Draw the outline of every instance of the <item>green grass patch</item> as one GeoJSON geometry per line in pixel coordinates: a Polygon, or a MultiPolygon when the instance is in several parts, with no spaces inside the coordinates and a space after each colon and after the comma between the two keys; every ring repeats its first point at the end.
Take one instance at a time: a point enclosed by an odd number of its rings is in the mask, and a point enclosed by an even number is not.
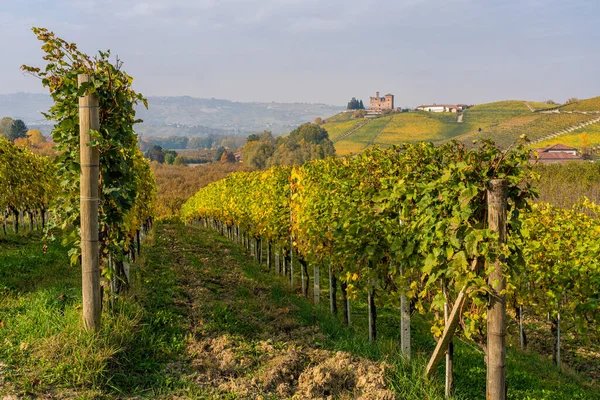
{"type": "Polygon", "coordinates": [[[335,144],[337,154],[342,155],[355,153],[359,153],[365,149],[373,140],[377,135],[386,125],[392,117],[380,117],[369,121],[355,132],[335,144]]]}
{"type": "MultiPolygon", "coordinates": [[[[362,297],[352,303],[352,327],[345,327],[340,315],[332,315],[328,310],[326,272],[321,270],[321,303],[317,305],[298,295],[300,280],[299,265],[295,266],[295,286],[291,288],[288,280],[267,271],[238,246],[212,231],[172,223],[158,225],[155,232],[144,244],[143,257],[135,264],[133,288],[119,302],[116,310],[104,312],[102,329],[95,335],[81,331],[80,272],[69,266],[65,249],[56,242],[50,243],[47,254],[42,253],[38,235],[9,237],[0,240],[0,271],[3,285],[0,300],[0,393],[34,398],[49,395],[86,398],[122,398],[127,397],[158,398],[248,398],[241,392],[217,388],[201,371],[214,367],[215,362],[202,353],[210,340],[220,340],[225,354],[239,361],[224,379],[245,383],[261,378],[280,352],[290,347],[289,341],[300,341],[305,351],[327,350],[348,352],[371,360],[383,360],[394,366],[387,377],[389,387],[402,399],[439,399],[443,397],[443,364],[434,380],[426,381],[422,378],[425,364],[434,346],[427,316],[414,315],[411,322],[413,360],[409,363],[399,355],[399,311],[391,306],[378,309],[378,341],[372,345],[368,340],[366,303],[362,297]],[[268,359],[265,347],[271,346],[275,358],[268,359]]],[[[509,399],[600,399],[600,389],[575,374],[559,371],[544,357],[509,348],[507,362],[509,399]]],[[[455,356],[456,399],[484,399],[485,387],[485,367],[481,350],[470,342],[456,339],[455,356]]],[[[309,267],[312,285],[313,269],[309,267]]]]}
{"type": "Polygon", "coordinates": [[[384,146],[406,143],[412,143],[420,141],[436,141],[451,138],[468,130],[468,126],[461,123],[456,122],[457,115],[453,113],[412,112],[408,113],[395,114],[392,120],[377,139],[375,143],[384,146]]]}
{"type": "Polygon", "coordinates": [[[591,98],[578,101],[561,107],[561,111],[600,111],[600,96],[591,98]]]}
{"type": "Polygon", "coordinates": [[[585,147],[589,147],[596,148],[600,146],[600,123],[595,123],[568,133],[531,145],[534,148],[542,148],[557,144],[562,144],[576,148],[581,151],[585,147]]]}
{"type": "Polygon", "coordinates": [[[36,398],[48,393],[61,393],[69,397],[117,397],[141,394],[151,396],[178,393],[185,387],[184,378],[171,373],[166,365],[179,359],[183,351],[184,319],[180,308],[174,306],[180,293],[172,270],[161,268],[168,259],[162,254],[162,243],[149,247],[144,267],[134,266],[135,283],[130,292],[117,302],[113,310],[107,311],[108,304],[105,300],[101,330],[95,334],[84,331],[81,317],[81,268],[70,266],[66,249],[57,241],[48,243],[47,253],[43,254],[40,234],[0,237],[0,351],[0,395],[9,393],[36,398]]]}
{"type": "Polygon", "coordinates": [[[328,132],[330,140],[335,140],[341,136],[355,128],[366,121],[363,119],[354,119],[346,121],[338,122],[329,122],[321,126],[328,132]]]}
{"type": "Polygon", "coordinates": [[[537,111],[544,110],[559,108],[561,106],[558,104],[549,104],[542,102],[535,102],[529,101],[528,103],[533,109],[537,111]]]}

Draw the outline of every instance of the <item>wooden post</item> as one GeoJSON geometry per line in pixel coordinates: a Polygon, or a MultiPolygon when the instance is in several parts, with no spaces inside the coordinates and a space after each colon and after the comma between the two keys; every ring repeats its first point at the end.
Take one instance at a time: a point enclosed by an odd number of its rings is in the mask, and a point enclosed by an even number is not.
{"type": "MultiPolygon", "coordinates": [[[[401,350],[403,355],[406,359],[410,360],[411,354],[410,341],[411,343],[410,326],[410,302],[407,297],[405,292],[403,288],[400,298],[400,306],[401,318],[400,322],[401,350]]],[[[403,269],[401,264],[400,269],[400,274],[403,275],[403,269]]]]}
{"type": "Polygon", "coordinates": [[[342,280],[340,285],[342,292],[342,301],[344,309],[344,321],[345,325],[350,326],[350,305],[349,300],[347,296],[347,283],[343,281],[342,280]]]}
{"type": "Polygon", "coordinates": [[[448,320],[448,323],[445,325],[444,330],[440,339],[437,343],[436,347],[430,359],[426,368],[426,377],[429,378],[434,374],[440,362],[448,347],[448,344],[452,338],[459,321],[460,311],[465,300],[465,287],[459,293],[456,299],[448,320]]]}
{"type": "Polygon", "coordinates": [[[521,350],[524,351],[525,349],[525,336],[523,324],[523,307],[519,305],[519,324],[520,342],[521,350]]]}
{"type": "MultiPolygon", "coordinates": [[[[488,306],[487,335],[487,383],[486,388],[488,400],[506,400],[506,315],[504,290],[506,285],[501,262],[497,259],[488,277],[488,283],[491,288],[490,298],[488,306]]],[[[488,203],[488,219],[489,229],[499,234],[499,245],[506,243],[507,180],[495,179],[490,181],[487,193],[488,203]]]]}
{"type": "MultiPolygon", "coordinates": [[[[79,98],[80,151],[80,163],[81,167],[80,184],[81,261],[82,267],[82,304],[84,324],[87,329],[96,331],[100,328],[101,307],[99,258],[99,245],[98,241],[99,231],[98,211],[99,173],[99,154],[98,149],[89,145],[92,140],[89,130],[99,130],[99,103],[98,98],[94,93],[79,98]]],[[[78,79],[79,88],[85,82],[90,82],[90,76],[85,74],[79,74],[78,79]]]]}
{"type": "Polygon", "coordinates": [[[293,288],[294,284],[293,271],[293,237],[291,231],[290,233],[290,254],[289,269],[290,277],[289,275],[290,280],[290,284],[293,288]]]}
{"type": "Polygon", "coordinates": [[[337,314],[337,303],[336,299],[337,291],[337,285],[335,273],[332,265],[330,262],[329,267],[329,290],[330,306],[330,310],[332,314],[337,314]]]}
{"type": "Polygon", "coordinates": [[[305,263],[301,263],[301,288],[303,289],[301,289],[304,296],[308,297],[308,289],[307,284],[305,281],[305,268],[306,264],[305,263]]]}
{"type": "Polygon", "coordinates": [[[313,269],[314,267],[313,292],[313,298],[314,304],[319,304],[320,296],[320,265],[319,263],[315,263],[313,269]]]}
{"type": "Polygon", "coordinates": [[[368,314],[369,336],[369,342],[372,343],[376,341],[377,334],[376,325],[376,308],[374,299],[375,293],[375,288],[371,285],[368,292],[368,314]]]}
{"type": "Polygon", "coordinates": [[[556,349],[556,364],[558,369],[561,369],[561,321],[560,312],[558,312],[557,315],[557,331],[556,344],[557,342],[556,349]]]}
{"type": "Polygon", "coordinates": [[[271,241],[269,238],[267,241],[267,255],[266,253],[267,270],[270,271],[272,266],[271,251],[271,241]]]}
{"type": "MultiPolygon", "coordinates": [[[[445,386],[445,397],[450,399],[453,389],[453,341],[451,340],[448,345],[446,356],[445,386]]],[[[449,315],[449,296],[445,280],[443,280],[442,283],[443,294],[445,298],[444,309],[444,319],[446,325],[448,323],[449,315]]]]}

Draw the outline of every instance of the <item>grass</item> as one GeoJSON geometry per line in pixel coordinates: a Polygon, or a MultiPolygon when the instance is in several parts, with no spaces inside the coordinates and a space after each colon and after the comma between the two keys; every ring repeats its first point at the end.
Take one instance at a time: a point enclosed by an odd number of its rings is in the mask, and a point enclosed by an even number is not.
{"type": "Polygon", "coordinates": [[[340,122],[345,121],[352,120],[353,113],[351,112],[341,112],[337,114],[336,114],[325,119],[327,123],[340,122]]]}
{"type": "Polygon", "coordinates": [[[95,335],[83,330],[81,319],[81,274],[79,268],[70,266],[66,250],[58,241],[49,243],[47,253],[43,253],[39,233],[23,236],[11,236],[0,238],[0,356],[0,394],[10,393],[36,398],[49,393],[59,393],[67,397],[118,397],[132,393],[155,396],[176,393],[185,386],[183,377],[172,375],[166,364],[178,359],[183,349],[184,332],[180,309],[174,306],[180,291],[171,269],[161,267],[169,261],[168,255],[154,257],[153,251],[160,251],[159,247],[149,246],[148,251],[151,256],[146,266],[135,271],[137,284],[127,296],[118,302],[113,312],[103,312],[102,329],[95,335]]]}
{"type": "Polygon", "coordinates": [[[501,101],[488,103],[477,105],[468,109],[467,111],[476,112],[488,111],[495,112],[518,113],[529,113],[531,112],[524,102],[519,100],[509,100],[505,101],[501,101]]]}
{"type": "Polygon", "coordinates": [[[600,96],[597,97],[581,100],[577,102],[562,106],[560,111],[600,111],[600,96]]]}
{"type": "Polygon", "coordinates": [[[491,138],[501,147],[505,148],[518,139],[520,135],[525,134],[531,141],[559,131],[589,120],[595,117],[591,115],[575,114],[533,114],[529,114],[516,117],[495,125],[484,128],[480,131],[474,131],[456,138],[468,144],[473,140],[491,138]]]}
{"type": "Polygon", "coordinates": [[[464,130],[465,125],[456,122],[456,114],[452,113],[434,113],[417,112],[413,113],[408,113],[396,114],[376,141],[376,143],[385,146],[409,142],[428,141],[437,141],[455,136],[464,130]]]}
{"type": "Polygon", "coordinates": [[[536,102],[528,101],[528,103],[533,109],[537,111],[558,108],[561,106],[558,104],[548,104],[544,102],[536,102]]]}
{"type": "Polygon", "coordinates": [[[366,148],[386,125],[392,117],[380,117],[369,121],[355,132],[335,144],[337,154],[342,155],[355,153],[359,153],[366,148]]]}
{"type": "Polygon", "coordinates": [[[536,143],[531,147],[538,148],[544,148],[559,143],[579,149],[581,151],[585,146],[595,148],[600,147],[600,123],[595,123],[579,129],[541,142],[536,143]]]}
{"type": "Polygon", "coordinates": [[[337,122],[329,122],[323,125],[323,128],[328,132],[330,140],[335,140],[344,134],[350,131],[360,124],[366,121],[363,119],[355,119],[351,120],[337,122]]]}
{"type": "MultiPolygon", "coordinates": [[[[252,398],[260,394],[276,398],[286,397],[265,386],[274,373],[290,366],[285,357],[296,354],[303,371],[314,373],[325,366],[321,358],[337,359],[336,351],[350,352],[362,365],[383,360],[394,367],[386,375],[388,386],[402,399],[442,399],[441,369],[434,380],[422,380],[424,365],[434,346],[425,317],[414,315],[411,324],[414,360],[408,364],[399,354],[399,317],[395,308],[381,308],[378,312],[378,342],[368,343],[366,305],[361,301],[352,302],[352,328],[345,327],[338,316],[330,315],[326,301],[327,291],[323,290],[321,304],[317,306],[298,295],[299,275],[292,291],[287,281],[260,266],[241,249],[223,237],[201,228],[173,224],[159,223],[144,245],[142,257],[134,269],[135,283],[129,294],[120,301],[117,310],[103,313],[103,329],[96,335],[82,333],[80,319],[80,272],[68,265],[66,249],[56,242],[50,243],[46,255],[42,253],[38,235],[14,236],[0,239],[0,375],[0,394],[16,394],[23,397],[55,396],[89,398],[120,398],[129,397],[158,398],[252,398]]],[[[579,375],[558,372],[545,357],[508,348],[508,386],[510,399],[591,399],[600,397],[599,387],[589,388],[579,375]]],[[[455,367],[456,399],[484,398],[485,370],[482,351],[468,341],[456,340],[455,367]]],[[[327,289],[326,274],[321,270],[321,288],[327,289]]]]}
{"type": "MultiPolygon", "coordinates": [[[[377,309],[377,320],[378,342],[374,345],[368,344],[368,318],[366,301],[352,302],[352,329],[340,329],[338,320],[328,313],[328,304],[325,300],[318,308],[318,323],[321,329],[332,341],[328,343],[333,349],[351,352],[372,359],[383,359],[396,366],[396,373],[390,377],[390,384],[401,398],[412,398],[418,394],[424,398],[437,398],[444,393],[442,387],[444,362],[440,366],[434,381],[428,383],[423,381],[422,374],[435,345],[426,316],[414,314],[411,319],[411,334],[413,361],[408,365],[400,356],[399,339],[399,310],[389,307],[377,309]],[[418,392],[411,391],[413,387],[418,387],[418,392]]],[[[507,350],[507,383],[509,390],[509,399],[594,399],[600,397],[600,387],[572,372],[561,372],[552,364],[548,358],[532,352],[521,352],[513,336],[509,342],[507,350]]],[[[455,338],[454,374],[455,388],[454,399],[484,399],[486,373],[483,351],[472,342],[459,338],[455,338]]],[[[328,297],[328,284],[325,272],[321,270],[320,277],[321,295],[324,300],[328,297]]],[[[314,319],[314,312],[309,305],[304,305],[307,309],[304,313],[307,322],[314,319]]],[[[313,272],[308,270],[312,280],[313,272]]]]}

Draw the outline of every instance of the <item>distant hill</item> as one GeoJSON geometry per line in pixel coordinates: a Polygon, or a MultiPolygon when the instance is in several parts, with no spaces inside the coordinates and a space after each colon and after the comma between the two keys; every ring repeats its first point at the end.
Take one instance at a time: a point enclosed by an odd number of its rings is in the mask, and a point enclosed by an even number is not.
{"type": "MultiPolygon", "coordinates": [[[[286,133],[303,123],[312,121],[317,117],[325,117],[340,112],[345,107],[320,104],[296,103],[279,103],[235,102],[227,100],[194,98],[187,96],[178,97],[148,97],[149,107],[147,111],[143,106],[137,108],[138,116],[145,121],[136,128],[139,133],[149,136],[199,136],[211,133],[224,134],[236,133],[242,135],[270,130],[276,135],[286,133]]],[[[24,120],[28,125],[46,127],[45,131],[49,131],[50,123],[40,114],[51,106],[51,98],[44,94],[16,93],[18,94],[0,95],[0,117],[8,116],[24,120]]]]}
{"type": "MultiPolygon", "coordinates": [[[[358,153],[372,145],[388,146],[408,142],[415,142],[423,140],[438,143],[453,139],[461,141],[470,146],[473,140],[491,138],[501,147],[507,147],[525,133],[532,140],[540,140],[552,134],[586,124],[600,117],[600,97],[580,101],[564,106],[518,100],[504,101],[476,105],[463,112],[462,122],[458,122],[457,114],[449,113],[411,112],[388,115],[370,120],[352,119],[350,113],[341,113],[329,118],[323,126],[329,132],[339,154],[358,153]]],[[[594,131],[600,122],[589,125],[588,130],[594,131]]],[[[577,132],[583,132],[586,128],[580,128],[577,132]]],[[[552,139],[560,140],[561,135],[552,139]]]]}

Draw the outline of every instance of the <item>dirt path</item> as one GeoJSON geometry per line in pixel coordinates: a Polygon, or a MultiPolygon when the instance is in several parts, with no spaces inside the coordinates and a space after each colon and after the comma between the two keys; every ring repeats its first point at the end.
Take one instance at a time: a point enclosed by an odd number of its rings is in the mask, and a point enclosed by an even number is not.
{"type": "Polygon", "coordinates": [[[387,365],[357,358],[348,353],[327,351],[321,348],[326,339],[315,326],[303,324],[297,317],[299,299],[285,288],[283,282],[268,274],[225,239],[197,228],[178,225],[162,225],[157,228],[157,235],[167,244],[165,258],[171,260],[185,300],[178,305],[189,320],[186,348],[186,358],[177,366],[192,384],[212,398],[281,398],[314,399],[338,398],[357,399],[394,399],[393,393],[386,389],[385,380],[387,365]]]}

